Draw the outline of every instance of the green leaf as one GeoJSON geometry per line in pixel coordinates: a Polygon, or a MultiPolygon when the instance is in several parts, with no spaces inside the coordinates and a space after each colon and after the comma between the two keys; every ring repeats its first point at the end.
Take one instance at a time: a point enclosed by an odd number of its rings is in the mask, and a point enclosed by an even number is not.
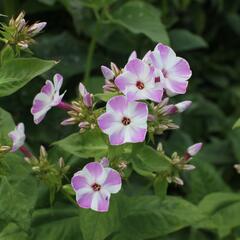
{"type": "Polygon", "coordinates": [[[11,142],[10,138],[8,137],[8,133],[13,130],[14,130],[15,126],[15,124],[11,116],[8,112],[1,108],[0,109],[0,140],[0,144],[4,145],[5,144],[10,144],[11,142]]]}
{"type": "Polygon", "coordinates": [[[51,5],[50,6],[54,5],[57,0],[38,0],[38,1],[47,5],[51,5]]]}
{"type": "Polygon", "coordinates": [[[80,221],[79,214],[80,212],[78,208],[71,206],[63,206],[57,207],[36,210],[33,214],[32,230],[31,239],[38,240],[53,240],[68,239],[72,239],[76,238],[80,240],[86,240],[82,236],[80,226],[80,221]]]}
{"type": "Polygon", "coordinates": [[[41,60],[43,59],[33,58],[17,58],[4,62],[0,69],[0,97],[6,96],[11,94],[15,92],[21,88],[31,80],[37,76],[42,74],[47,71],[55,65],[56,63],[55,61],[41,60]]]}
{"type": "Polygon", "coordinates": [[[196,168],[195,170],[190,173],[187,174],[187,176],[186,185],[190,188],[187,195],[188,199],[195,203],[199,202],[204,196],[208,194],[213,192],[224,191],[228,192],[230,190],[226,183],[223,180],[219,174],[212,165],[207,162],[207,159],[203,159],[196,157],[195,159],[191,161],[191,165],[192,164],[197,167],[196,168]]]}
{"type": "Polygon", "coordinates": [[[16,224],[12,223],[9,223],[0,233],[0,239],[3,240],[20,240],[18,239],[25,240],[29,240],[29,238],[27,234],[19,228],[16,224]]]}
{"type": "Polygon", "coordinates": [[[143,176],[154,176],[153,173],[165,173],[171,171],[171,165],[166,156],[155,150],[151,147],[144,144],[135,144],[134,146],[131,160],[133,165],[133,169],[139,174],[143,176]]]}
{"type": "Polygon", "coordinates": [[[147,196],[143,197],[129,198],[127,201],[126,214],[121,221],[122,225],[119,231],[131,239],[150,239],[162,236],[181,229],[185,227],[193,225],[204,217],[197,207],[186,201],[178,197],[168,197],[163,201],[160,200],[159,197],[153,196],[147,196]]]}
{"type": "Polygon", "coordinates": [[[11,46],[7,45],[1,50],[0,55],[0,64],[1,64],[6,61],[11,59],[14,58],[14,52],[11,46]]]}
{"type": "Polygon", "coordinates": [[[171,45],[176,51],[184,51],[197,49],[201,48],[205,48],[209,45],[207,43],[202,37],[192,33],[190,31],[183,29],[175,29],[171,31],[170,30],[169,34],[171,45]]]}
{"type": "Polygon", "coordinates": [[[5,221],[7,223],[16,223],[21,229],[25,231],[29,229],[31,220],[31,213],[35,204],[37,196],[37,184],[36,180],[33,175],[30,174],[30,169],[26,162],[24,162],[23,158],[15,154],[6,154],[3,160],[6,161],[9,171],[8,175],[4,176],[0,179],[0,196],[1,194],[0,203],[0,219],[5,221]]]}
{"type": "Polygon", "coordinates": [[[240,128],[240,117],[234,124],[233,129],[240,128]]]}
{"type": "MultiPolygon", "coordinates": [[[[35,53],[42,58],[48,59],[53,57],[58,60],[62,60],[56,66],[53,73],[58,71],[66,78],[73,76],[80,73],[84,72],[87,52],[87,45],[80,41],[68,32],[63,32],[60,34],[45,34],[38,38],[38,44],[34,45],[32,48],[35,53]]],[[[96,64],[94,60],[94,66],[96,64]]]]}
{"type": "Polygon", "coordinates": [[[160,13],[158,9],[147,3],[140,1],[129,1],[117,9],[113,14],[113,22],[122,26],[126,28],[130,31],[136,34],[141,33],[145,34],[148,37],[155,42],[161,42],[169,45],[169,39],[165,27],[161,21],[160,13]]]}
{"type": "Polygon", "coordinates": [[[197,227],[212,230],[216,230],[221,238],[226,236],[230,233],[233,228],[240,226],[240,217],[239,213],[240,209],[240,194],[230,193],[224,193],[218,192],[220,193],[213,193],[208,195],[201,201],[199,205],[199,209],[204,212],[208,216],[204,220],[197,224],[197,227]]]}
{"type": "Polygon", "coordinates": [[[229,25],[234,32],[239,35],[240,35],[240,16],[239,14],[231,13],[233,14],[228,14],[227,16],[227,20],[229,25]]]}
{"type": "Polygon", "coordinates": [[[98,100],[100,100],[106,102],[111,98],[117,95],[117,93],[109,92],[107,93],[99,93],[94,95],[94,97],[98,100]]]}
{"type": "Polygon", "coordinates": [[[121,208],[121,205],[118,206],[117,197],[113,196],[114,197],[111,197],[110,207],[109,211],[105,213],[101,213],[93,211],[81,209],[80,220],[80,225],[84,240],[103,240],[113,232],[117,230],[118,230],[120,217],[119,216],[119,212],[121,208]]]}
{"type": "Polygon", "coordinates": [[[94,157],[98,158],[99,157],[106,156],[108,150],[108,146],[105,141],[105,139],[102,133],[98,131],[94,130],[90,130],[83,133],[76,133],[69,136],[61,140],[54,143],[54,145],[56,145],[63,149],[63,150],[68,152],[74,155],[84,158],[94,157]]]}
{"type": "Polygon", "coordinates": [[[168,183],[166,177],[163,177],[159,175],[154,181],[153,187],[154,187],[155,194],[161,198],[159,199],[165,199],[165,198],[167,194],[168,183]]]}

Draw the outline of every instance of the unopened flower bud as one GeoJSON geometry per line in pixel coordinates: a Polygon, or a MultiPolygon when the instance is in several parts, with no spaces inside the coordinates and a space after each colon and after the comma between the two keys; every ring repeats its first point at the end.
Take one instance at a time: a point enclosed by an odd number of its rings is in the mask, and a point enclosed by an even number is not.
{"type": "Polygon", "coordinates": [[[183,180],[181,178],[174,176],[173,178],[172,176],[172,181],[177,184],[183,186],[184,184],[183,180]]]}
{"type": "Polygon", "coordinates": [[[100,164],[104,167],[108,167],[109,166],[109,162],[108,158],[104,157],[100,160],[100,164]]]}
{"type": "Polygon", "coordinates": [[[40,172],[40,170],[39,166],[33,166],[32,169],[34,172],[40,172]]]}
{"type": "Polygon", "coordinates": [[[157,151],[162,152],[163,150],[163,148],[162,143],[158,143],[157,147],[157,151]]]}
{"type": "Polygon", "coordinates": [[[93,102],[93,95],[88,92],[85,87],[81,82],[79,85],[79,90],[80,94],[82,97],[83,101],[85,105],[86,106],[90,108],[91,106],[92,108],[93,102]]]}
{"type": "Polygon", "coordinates": [[[111,63],[110,65],[113,72],[115,76],[119,75],[120,71],[116,64],[112,62],[111,63]]]}
{"type": "Polygon", "coordinates": [[[80,122],[78,126],[79,126],[79,128],[83,129],[88,128],[90,124],[88,123],[90,122],[84,121],[82,122],[80,122]]]}
{"type": "Polygon", "coordinates": [[[113,80],[115,77],[114,72],[112,70],[105,66],[101,66],[101,70],[103,75],[105,79],[105,81],[113,80]]]}
{"type": "Polygon", "coordinates": [[[16,44],[22,49],[27,49],[29,45],[28,44],[28,43],[24,41],[21,41],[16,44]]]}
{"type": "Polygon", "coordinates": [[[154,115],[150,114],[148,114],[148,121],[155,121],[155,119],[156,119],[154,115]]]}
{"type": "Polygon", "coordinates": [[[61,157],[62,158],[58,158],[60,159],[58,160],[60,168],[63,168],[65,165],[64,159],[61,157]]]}
{"type": "Polygon", "coordinates": [[[40,148],[40,156],[42,159],[46,159],[47,157],[47,153],[45,147],[41,145],[40,148]]]}
{"type": "Polygon", "coordinates": [[[40,23],[35,23],[29,27],[28,32],[29,33],[34,36],[35,35],[42,31],[43,29],[47,24],[46,22],[38,22],[40,23]]]}
{"type": "Polygon", "coordinates": [[[203,144],[201,143],[197,143],[191,146],[187,149],[187,153],[191,156],[195,156],[201,149],[203,144]]]}
{"type": "Polygon", "coordinates": [[[191,171],[195,169],[196,167],[194,165],[186,164],[181,167],[183,169],[181,170],[191,171]]]}
{"type": "Polygon", "coordinates": [[[175,106],[177,109],[177,111],[181,113],[182,112],[183,112],[191,106],[192,102],[193,101],[185,101],[181,102],[175,105],[175,106]]]}
{"type": "Polygon", "coordinates": [[[240,175],[240,164],[235,164],[234,167],[236,169],[237,173],[239,173],[240,175]]]}
{"type": "Polygon", "coordinates": [[[76,119],[74,118],[69,118],[61,122],[61,125],[65,126],[70,125],[72,125],[76,123],[76,119]]]}
{"type": "Polygon", "coordinates": [[[0,153],[6,153],[10,151],[11,149],[11,147],[9,146],[0,146],[0,153]]]}

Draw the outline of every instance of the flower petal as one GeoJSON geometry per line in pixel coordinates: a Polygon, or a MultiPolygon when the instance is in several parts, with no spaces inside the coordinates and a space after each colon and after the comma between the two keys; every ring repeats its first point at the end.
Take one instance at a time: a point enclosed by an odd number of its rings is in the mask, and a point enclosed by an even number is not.
{"type": "Polygon", "coordinates": [[[58,74],[55,74],[53,78],[55,91],[57,91],[57,93],[60,89],[63,83],[63,76],[61,74],[57,73],[58,74]]]}
{"type": "Polygon", "coordinates": [[[149,73],[150,69],[148,65],[141,60],[136,58],[128,62],[126,66],[125,65],[125,70],[126,70],[132,73],[137,76],[141,79],[146,77],[149,73]]]}
{"type": "Polygon", "coordinates": [[[98,192],[96,192],[94,193],[91,206],[91,209],[99,212],[107,212],[109,208],[109,206],[110,194],[106,191],[102,190],[98,192]]]}
{"type": "Polygon", "coordinates": [[[110,193],[116,193],[120,191],[122,184],[122,182],[120,174],[115,170],[111,168],[105,168],[106,174],[107,176],[105,181],[104,182],[102,187],[110,193]]]}
{"type": "Polygon", "coordinates": [[[88,181],[87,183],[87,179],[84,175],[83,177],[83,173],[81,171],[75,174],[74,175],[71,180],[71,184],[74,190],[76,191],[83,188],[88,188],[89,186],[88,181]]]}
{"type": "Polygon", "coordinates": [[[103,181],[105,177],[105,174],[103,166],[100,163],[96,162],[90,162],[92,163],[88,163],[83,169],[83,173],[87,178],[88,183],[91,184],[95,183],[102,184],[103,181]]]}

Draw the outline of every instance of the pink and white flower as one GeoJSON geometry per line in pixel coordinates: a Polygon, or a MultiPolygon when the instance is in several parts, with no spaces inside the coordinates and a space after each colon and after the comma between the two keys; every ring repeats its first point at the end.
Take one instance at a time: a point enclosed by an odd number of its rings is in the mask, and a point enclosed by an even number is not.
{"type": "Polygon", "coordinates": [[[51,108],[60,104],[65,92],[61,95],[60,94],[60,89],[62,85],[63,81],[63,77],[59,74],[55,74],[53,78],[53,83],[49,80],[46,81],[44,86],[42,87],[41,92],[36,95],[33,101],[33,105],[31,109],[31,113],[33,114],[35,124],[39,124],[44,118],[46,114],[51,108]]]}
{"type": "Polygon", "coordinates": [[[151,67],[146,63],[139,59],[136,58],[129,61],[126,65],[122,74],[121,74],[115,79],[115,83],[120,90],[126,95],[129,101],[144,99],[149,99],[156,102],[160,102],[163,94],[163,90],[160,84],[155,82],[154,68],[151,67]]]}
{"type": "Polygon", "coordinates": [[[192,76],[192,72],[188,63],[185,59],[176,56],[175,52],[169,47],[160,43],[154,49],[148,56],[148,60],[151,65],[155,68],[156,81],[160,83],[166,91],[168,95],[172,96],[178,94],[182,94],[186,93],[186,91],[188,84],[188,79],[192,76]]]}
{"type": "Polygon", "coordinates": [[[91,108],[93,104],[93,98],[92,94],[91,94],[86,90],[85,86],[81,83],[79,85],[79,90],[80,94],[82,97],[84,105],[88,107],[89,108],[91,108]]]}
{"type": "Polygon", "coordinates": [[[106,107],[106,113],[102,114],[98,119],[98,124],[102,131],[108,135],[111,145],[120,145],[128,142],[132,142],[134,143],[139,142],[143,142],[145,138],[147,130],[147,125],[148,111],[147,104],[143,103],[135,102],[129,102],[126,96],[115,96],[108,101],[106,107]]]}
{"type": "Polygon", "coordinates": [[[100,212],[107,212],[109,208],[110,195],[119,192],[121,188],[122,183],[120,175],[117,171],[113,169],[108,167],[104,167],[101,163],[95,162],[91,162],[86,165],[82,170],[75,173],[71,181],[71,185],[76,193],[76,199],[78,204],[81,208],[85,208],[94,210],[100,212]]]}
{"type": "Polygon", "coordinates": [[[24,145],[25,139],[26,139],[25,132],[25,128],[23,123],[19,123],[14,130],[9,133],[8,135],[12,140],[13,144],[12,142],[12,147],[11,152],[15,152],[24,145]]]}

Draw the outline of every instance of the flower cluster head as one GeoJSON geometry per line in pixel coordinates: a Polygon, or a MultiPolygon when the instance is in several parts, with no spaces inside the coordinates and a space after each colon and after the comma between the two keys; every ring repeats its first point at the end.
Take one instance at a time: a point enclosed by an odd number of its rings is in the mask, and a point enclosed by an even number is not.
{"type": "Polygon", "coordinates": [[[106,106],[106,113],[103,113],[98,119],[98,124],[102,131],[107,134],[112,145],[117,145],[129,142],[143,142],[145,138],[148,129],[150,134],[159,134],[168,129],[175,129],[179,127],[173,123],[169,116],[173,114],[183,112],[191,105],[191,101],[186,101],[175,104],[167,105],[169,98],[163,98],[164,94],[171,96],[185,93],[188,85],[188,80],[191,76],[191,71],[188,62],[184,59],[176,56],[175,52],[169,47],[162,44],[158,44],[153,51],[148,51],[143,59],[139,59],[135,51],[131,54],[125,67],[121,70],[114,64],[111,70],[102,65],[102,71],[105,78],[104,90],[114,91],[117,88],[116,92],[125,95],[114,97],[109,100],[106,106]],[[136,106],[141,106],[142,112],[136,111],[136,106]],[[149,101],[149,103],[140,103],[140,101],[149,101]],[[148,127],[147,120],[149,121],[148,127]]]}
{"type": "Polygon", "coordinates": [[[92,129],[96,127],[96,121],[95,117],[93,113],[93,94],[89,93],[85,87],[84,84],[80,83],[79,86],[79,90],[80,98],[76,100],[71,102],[70,108],[68,112],[69,118],[61,122],[62,125],[69,125],[78,124],[79,127],[81,132],[82,132],[89,128],[92,129]]]}
{"type": "Polygon", "coordinates": [[[20,12],[20,14],[15,18],[11,18],[8,25],[2,24],[1,23],[0,33],[3,37],[2,40],[11,45],[15,45],[22,49],[24,49],[28,48],[30,43],[31,44],[35,42],[34,41],[33,37],[34,37],[43,30],[47,23],[45,22],[36,22],[30,25],[29,26],[25,19],[25,14],[24,12],[20,12]]]}
{"type": "MultiPolygon", "coordinates": [[[[55,74],[53,82],[47,80],[41,91],[34,99],[31,111],[34,117],[34,122],[37,124],[41,122],[49,110],[55,106],[67,110],[68,118],[61,122],[62,125],[67,125],[78,124],[81,133],[89,129],[93,129],[99,127],[102,132],[108,136],[110,145],[121,145],[127,143],[136,143],[145,141],[147,134],[150,140],[154,140],[154,134],[162,134],[165,130],[178,128],[171,118],[174,114],[183,112],[191,106],[192,101],[183,101],[175,104],[169,103],[172,96],[178,94],[183,94],[187,91],[188,80],[191,76],[191,71],[188,62],[184,59],[177,56],[171,48],[162,44],[158,44],[153,51],[148,51],[142,59],[138,58],[137,53],[132,52],[126,64],[123,68],[119,68],[116,64],[111,63],[111,68],[104,66],[100,66],[105,79],[105,83],[103,87],[104,93],[100,96],[101,102],[95,102],[97,97],[87,91],[83,83],[79,83],[79,97],[69,104],[62,101],[64,93],[60,95],[60,89],[62,85],[63,77],[59,74],[55,74]],[[102,101],[107,102],[105,107],[102,101]]],[[[128,162],[121,158],[116,157],[112,159],[111,166],[117,169],[117,171],[109,167],[109,160],[105,157],[99,162],[93,162],[89,163],[81,170],[74,174],[71,181],[72,187],[76,193],[76,199],[79,206],[83,208],[89,208],[101,212],[106,212],[109,208],[110,194],[120,192],[122,181],[120,176],[124,177],[128,162]]],[[[173,182],[182,185],[183,181],[179,176],[179,171],[188,170],[192,170],[196,167],[188,163],[191,159],[201,148],[203,144],[199,143],[188,148],[183,156],[179,156],[175,152],[171,159],[166,157],[172,164],[171,170],[166,175],[168,182],[173,182]]],[[[44,157],[42,161],[37,161],[34,167],[34,172],[41,171],[41,162],[46,168],[44,157]]],[[[59,182],[58,186],[61,185],[61,178],[56,177],[59,182]]],[[[56,171],[49,165],[50,170],[56,171]]]]}
{"type": "Polygon", "coordinates": [[[104,212],[108,211],[109,207],[110,196],[111,194],[119,192],[121,188],[121,178],[119,173],[115,170],[107,166],[107,162],[105,158],[103,164],[96,162],[92,162],[87,164],[82,170],[75,173],[71,181],[72,186],[76,194],[76,199],[79,206],[83,208],[90,208],[95,211],[104,212]]]}
{"type": "Polygon", "coordinates": [[[180,157],[175,151],[172,156],[171,162],[174,167],[175,170],[174,170],[172,175],[167,177],[167,179],[169,183],[174,182],[179,185],[183,185],[184,183],[182,179],[178,176],[180,170],[181,171],[190,171],[195,169],[195,166],[190,164],[189,163],[192,158],[200,151],[202,147],[202,143],[197,143],[193,145],[189,147],[188,147],[184,155],[185,156],[180,157]]]}
{"type": "Polygon", "coordinates": [[[53,83],[49,80],[47,80],[45,84],[42,88],[40,93],[37,94],[33,101],[33,105],[31,109],[31,112],[34,117],[34,120],[35,124],[39,124],[44,118],[46,114],[52,107],[57,106],[60,104],[65,92],[64,93],[60,95],[60,89],[63,83],[63,77],[59,74],[55,74],[53,78],[53,83]]]}

